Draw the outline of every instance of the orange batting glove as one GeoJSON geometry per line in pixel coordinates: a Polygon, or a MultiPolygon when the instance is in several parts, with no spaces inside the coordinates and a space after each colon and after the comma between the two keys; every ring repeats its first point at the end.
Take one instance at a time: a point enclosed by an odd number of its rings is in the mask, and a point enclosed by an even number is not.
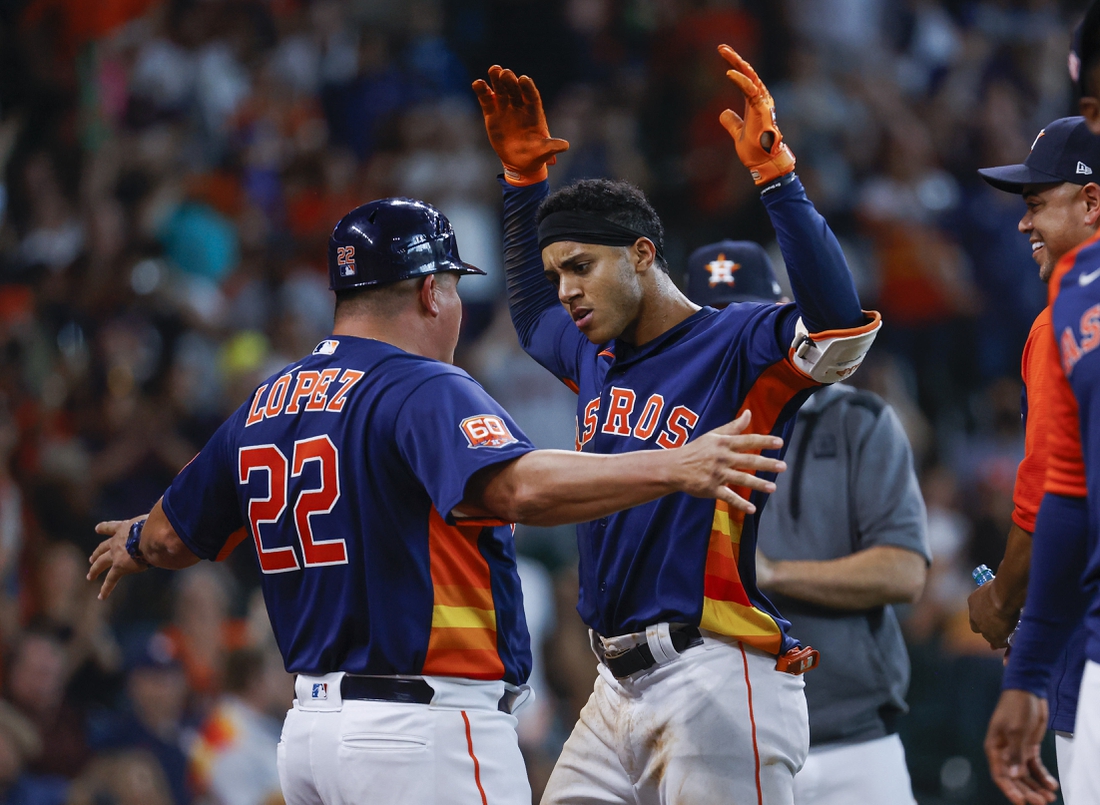
{"type": "Polygon", "coordinates": [[[545,180],[548,175],[547,166],[555,163],[557,154],[566,151],[569,146],[568,141],[550,137],[540,95],[532,79],[525,75],[517,78],[513,72],[494,65],[488,71],[489,82],[479,79],[472,84],[481,106],[490,143],[503,164],[506,181],[515,186],[526,186],[545,180]]]}
{"type": "Polygon", "coordinates": [[[727,45],[719,45],[718,52],[734,69],[728,70],[727,75],[744,93],[746,100],[744,119],[728,108],[720,116],[720,122],[733,137],[739,158],[750,171],[756,185],[766,184],[793,171],[795,166],[795,157],[783,140],[776,123],[774,100],[752,67],[727,45]]]}

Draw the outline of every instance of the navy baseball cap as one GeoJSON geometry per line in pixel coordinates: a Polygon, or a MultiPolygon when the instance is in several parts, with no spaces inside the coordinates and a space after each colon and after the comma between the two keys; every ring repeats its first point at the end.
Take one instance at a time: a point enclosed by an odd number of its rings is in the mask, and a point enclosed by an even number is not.
{"type": "Polygon", "coordinates": [[[123,653],[124,666],[127,672],[141,669],[168,670],[178,669],[182,667],[175,645],[165,633],[157,632],[150,635],[146,633],[135,635],[125,643],[123,653]]]}
{"type": "Polygon", "coordinates": [[[1030,153],[1022,164],[981,169],[977,172],[994,188],[1019,195],[1027,184],[1071,183],[1083,185],[1100,180],[1100,136],[1092,135],[1081,115],[1056,120],[1043,129],[1033,142],[1030,153]]]}
{"type": "Polygon", "coordinates": [[[725,240],[698,248],[689,256],[685,287],[686,295],[698,305],[723,306],[735,302],[753,301],[774,302],[780,299],[782,292],[770,259],[764,249],[756,242],[725,240]]]}

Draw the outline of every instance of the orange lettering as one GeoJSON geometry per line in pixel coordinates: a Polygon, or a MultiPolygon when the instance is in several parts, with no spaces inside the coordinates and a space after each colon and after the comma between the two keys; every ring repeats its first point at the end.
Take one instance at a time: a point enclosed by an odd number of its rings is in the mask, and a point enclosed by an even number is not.
{"type": "Polygon", "coordinates": [[[1060,342],[1063,366],[1066,375],[1069,376],[1072,372],[1074,367],[1080,358],[1081,354],[1072,331],[1068,326],[1063,332],[1060,342]]]}
{"type": "Polygon", "coordinates": [[[255,424],[263,419],[263,411],[260,406],[260,400],[264,392],[268,387],[266,383],[257,389],[251,405],[245,427],[255,424]]]}
{"type": "Polygon", "coordinates": [[[300,409],[300,401],[304,398],[310,396],[318,382],[320,377],[319,372],[308,370],[300,372],[297,379],[294,390],[291,394],[285,413],[290,414],[298,414],[300,409]]]}
{"type": "Polygon", "coordinates": [[[340,412],[343,410],[347,394],[354,385],[365,376],[365,372],[349,369],[345,369],[340,379],[342,384],[335,397],[329,402],[325,408],[326,411],[335,412],[340,412]]]}
{"type": "Polygon", "coordinates": [[[272,386],[264,412],[264,418],[271,418],[280,414],[284,403],[291,379],[291,375],[284,375],[277,379],[272,386]]]}
{"type": "Polygon", "coordinates": [[[659,394],[653,394],[647,401],[638,422],[635,427],[633,433],[634,437],[643,440],[648,439],[656,428],[663,410],[664,402],[663,396],[659,394]]]}
{"type": "Polygon", "coordinates": [[[329,385],[334,382],[339,374],[340,370],[335,368],[329,368],[320,373],[320,378],[314,391],[306,405],[305,411],[324,411],[327,400],[326,397],[329,385]]]}
{"type": "Polygon", "coordinates": [[[689,439],[690,431],[698,422],[698,415],[684,406],[678,405],[671,412],[666,425],[666,430],[662,431],[656,441],[657,446],[667,449],[672,449],[682,446],[689,439]]]}
{"type": "Polygon", "coordinates": [[[609,409],[607,418],[601,432],[612,434],[627,436],[631,434],[628,418],[632,412],[636,401],[636,394],[632,389],[613,387],[610,393],[609,409]]]}
{"type": "Polygon", "coordinates": [[[1100,303],[1088,309],[1082,316],[1080,326],[1082,337],[1080,344],[1080,348],[1082,352],[1089,352],[1096,348],[1100,343],[1100,303]]]}
{"type": "Polygon", "coordinates": [[[594,435],[598,422],[598,414],[600,403],[600,398],[598,397],[589,402],[585,407],[584,418],[584,431],[579,440],[579,446],[582,447],[590,441],[594,435]]]}

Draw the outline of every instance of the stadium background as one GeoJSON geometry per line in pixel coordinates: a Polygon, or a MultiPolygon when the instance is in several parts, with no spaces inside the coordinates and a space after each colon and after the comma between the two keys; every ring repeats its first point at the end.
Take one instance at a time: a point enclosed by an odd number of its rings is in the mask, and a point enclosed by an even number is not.
{"type": "MultiPolygon", "coordinates": [[[[1045,293],[1017,224],[1023,202],[984,186],[975,168],[1021,160],[1040,127],[1073,108],[1065,64],[1070,30],[1084,4],[1046,0],[555,0],[0,0],[0,693],[0,802],[168,805],[281,802],[268,774],[248,753],[272,751],[291,689],[274,652],[247,545],[223,565],[134,576],[104,605],[84,578],[95,521],[143,512],[259,379],[308,350],[329,331],[331,307],[324,266],[327,231],[348,208],[383,195],[412,195],[437,204],[454,222],[463,256],[491,273],[462,283],[467,312],[458,359],[510,410],[539,446],[572,448],[573,396],[521,353],[507,317],[500,257],[498,166],[486,140],[469,82],[494,62],[531,74],[542,88],[552,132],[573,144],[550,174],[555,187],[581,177],[622,176],[646,189],[666,223],[670,263],[682,267],[691,248],[727,236],[774,244],[773,232],[717,114],[739,100],[714,49],[724,41],[749,58],[768,84],[809,193],[842,240],[867,307],[880,309],[888,323],[855,383],[873,389],[897,407],[915,448],[935,558],[925,595],[903,615],[913,663],[912,710],[901,726],[920,803],[1002,803],[989,780],[980,745],[999,688],[1000,660],[966,625],[970,567],[999,560],[1008,527],[1015,467],[1021,456],[1019,355],[1045,293]],[[15,709],[31,719],[47,749],[35,759],[15,709]]],[[[595,666],[576,612],[572,529],[519,529],[529,621],[539,647],[540,703],[523,718],[521,733],[536,795],[591,686],[595,666]]]]}

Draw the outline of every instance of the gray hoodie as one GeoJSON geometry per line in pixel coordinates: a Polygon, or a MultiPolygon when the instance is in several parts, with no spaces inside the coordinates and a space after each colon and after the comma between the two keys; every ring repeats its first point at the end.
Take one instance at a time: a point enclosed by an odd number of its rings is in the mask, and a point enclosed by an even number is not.
{"type": "MultiPolygon", "coordinates": [[[[776,489],[762,514],[757,544],[767,557],[778,560],[825,560],[838,558],[881,544],[912,550],[930,560],[925,509],[913,466],[911,448],[896,413],[878,395],[837,384],[818,391],[799,411],[786,454],[789,470],[778,477],[776,489]]],[[[895,612],[889,605],[858,611],[833,610],[779,595],[769,596],[792,625],[791,635],[821,651],[820,666],[805,675],[812,746],[872,740],[894,732],[896,716],[907,711],[905,700],[911,667],[895,612]]]]}

